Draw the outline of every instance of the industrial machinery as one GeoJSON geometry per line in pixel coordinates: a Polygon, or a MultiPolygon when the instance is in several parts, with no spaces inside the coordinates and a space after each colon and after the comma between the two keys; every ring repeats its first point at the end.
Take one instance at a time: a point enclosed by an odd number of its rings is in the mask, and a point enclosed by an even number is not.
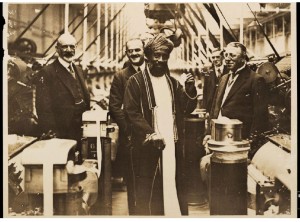
{"type": "Polygon", "coordinates": [[[174,44],[174,47],[178,47],[181,43],[181,38],[183,37],[183,33],[181,29],[177,27],[176,20],[180,18],[182,14],[186,13],[185,12],[185,8],[184,4],[165,4],[149,3],[145,3],[144,11],[145,15],[148,20],[151,19],[147,23],[148,28],[152,31],[152,34],[164,33],[174,44]]]}
{"type": "Polygon", "coordinates": [[[291,193],[293,180],[292,176],[291,139],[289,135],[285,134],[276,134],[268,136],[268,141],[257,151],[248,167],[248,189],[250,197],[249,207],[255,210],[257,215],[273,214],[278,214],[287,215],[291,214],[291,193]]]}

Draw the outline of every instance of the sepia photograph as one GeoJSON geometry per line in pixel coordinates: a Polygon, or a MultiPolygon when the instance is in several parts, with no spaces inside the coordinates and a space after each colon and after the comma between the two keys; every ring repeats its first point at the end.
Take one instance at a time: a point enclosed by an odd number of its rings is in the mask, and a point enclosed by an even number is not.
{"type": "Polygon", "coordinates": [[[8,218],[79,218],[112,217],[137,218],[141,217],[176,218],[297,218],[297,128],[296,3],[278,2],[114,2],[34,2],[30,3],[10,2],[3,3],[3,52],[3,217],[8,218]]]}

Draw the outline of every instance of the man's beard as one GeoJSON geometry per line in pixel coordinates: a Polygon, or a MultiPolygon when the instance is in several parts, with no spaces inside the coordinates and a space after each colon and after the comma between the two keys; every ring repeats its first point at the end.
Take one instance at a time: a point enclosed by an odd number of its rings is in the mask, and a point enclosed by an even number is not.
{"type": "Polygon", "coordinates": [[[149,64],[149,69],[152,75],[158,77],[162,76],[168,72],[168,66],[166,62],[154,62],[153,64],[149,64]]]}

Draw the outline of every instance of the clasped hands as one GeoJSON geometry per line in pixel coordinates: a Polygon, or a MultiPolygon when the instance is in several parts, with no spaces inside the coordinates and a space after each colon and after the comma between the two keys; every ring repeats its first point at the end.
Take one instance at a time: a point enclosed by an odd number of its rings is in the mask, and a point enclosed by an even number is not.
{"type": "Polygon", "coordinates": [[[144,139],[143,145],[151,144],[151,145],[159,150],[163,150],[164,149],[166,145],[163,137],[158,133],[154,133],[149,135],[148,135],[145,140],[144,139]]]}

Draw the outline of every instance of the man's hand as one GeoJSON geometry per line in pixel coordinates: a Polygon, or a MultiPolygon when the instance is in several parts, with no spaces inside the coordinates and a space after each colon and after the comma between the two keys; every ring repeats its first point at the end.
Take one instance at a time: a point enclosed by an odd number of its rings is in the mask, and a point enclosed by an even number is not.
{"type": "Polygon", "coordinates": [[[191,91],[194,86],[195,88],[195,80],[194,76],[190,73],[188,73],[187,75],[186,73],[185,87],[186,91],[191,91]]]}
{"type": "Polygon", "coordinates": [[[210,153],[210,150],[208,148],[208,140],[212,139],[211,138],[211,135],[206,135],[203,140],[203,145],[205,149],[206,155],[210,153]]]}
{"type": "Polygon", "coordinates": [[[152,133],[154,134],[149,135],[146,139],[143,144],[145,145],[149,143],[151,143],[151,145],[159,150],[163,150],[164,149],[166,144],[165,143],[164,139],[161,135],[157,133],[152,133]]]}

